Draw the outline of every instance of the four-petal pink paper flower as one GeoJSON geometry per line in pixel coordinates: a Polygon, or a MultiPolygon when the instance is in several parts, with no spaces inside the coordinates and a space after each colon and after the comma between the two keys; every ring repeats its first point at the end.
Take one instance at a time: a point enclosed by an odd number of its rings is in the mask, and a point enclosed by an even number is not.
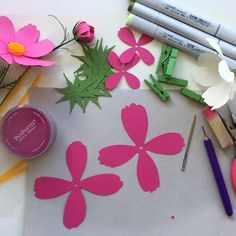
{"type": "Polygon", "coordinates": [[[30,24],[21,28],[16,32],[15,31],[13,24],[9,18],[4,16],[0,16],[0,57],[4,60],[9,64],[15,62],[18,64],[30,66],[52,66],[56,62],[37,59],[43,56],[47,55],[53,50],[54,46],[52,42],[47,39],[39,41],[40,33],[38,29],[34,25],[30,24]]]}
{"type": "Polygon", "coordinates": [[[138,63],[140,59],[136,53],[132,61],[126,64],[123,64],[117,54],[113,51],[112,51],[108,54],[108,58],[107,58],[112,67],[118,71],[117,73],[114,73],[108,77],[105,83],[105,87],[110,90],[115,88],[118,84],[123,76],[124,76],[128,84],[132,89],[136,89],[140,87],[140,82],[138,78],[134,75],[128,72],[127,71],[138,63]]]}
{"type": "Polygon", "coordinates": [[[115,193],[119,191],[123,184],[120,180],[119,176],[112,174],[102,174],[94,176],[81,180],[81,178],[85,169],[87,161],[87,151],[86,147],[81,143],[77,141],[71,144],[68,148],[66,154],[66,161],[72,177],[72,181],[58,178],[50,177],[41,177],[35,180],[35,187],[34,185],[35,196],[40,199],[50,199],[55,198],[64,194],[70,191],[66,204],[64,212],[64,225],[69,229],[74,228],[80,225],[84,219],[86,214],[86,203],[83,195],[81,190],[85,190],[98,195],[110,195],[115,193]]]}
{"type": "Polygon", "coordinates": [[[149,155],[148,151],[159,154],[172,155],[176,154],[181,151],[184,145],[184,141],[182,137],[179,133],[165,133],[161,135],[155,137],[146,143],[146,139],[148,128],[148,119],[146,111],[144,107],[140,105],[132,104],[124,108],[121,113],[121,118],[125,129],[127,133],[135,145],[134,146],[128,145],[114,145],[106,147],[100,150],[99,154],[100,154],[99,158],[100,164],[102,164],[111,167],[116,167],[121,165],[127,162],[131,159],[138,153],[137,175],[139,184],[146,193],[147,191],[152,192],[158,188],[160,184],[158,170],[154,162],[149,155]]]}
{"type": "Polygon", "coordinates": [[[150,65],[154,63],[155,59],[153,55],[146,49],[143,47],[141,47],[153,41],[153,38],[150,37],[144,34],[143,33],[137,42],[132,31],[127,27],[124,27],[120,29],[118,33],[119,38],[125,43],[131,46],[132,47],[126,50],[121,54],[120,59],[122,63],[127,63],[131,62],[136,54],[138,53],[140,57],[146,64],[150,65]]]}

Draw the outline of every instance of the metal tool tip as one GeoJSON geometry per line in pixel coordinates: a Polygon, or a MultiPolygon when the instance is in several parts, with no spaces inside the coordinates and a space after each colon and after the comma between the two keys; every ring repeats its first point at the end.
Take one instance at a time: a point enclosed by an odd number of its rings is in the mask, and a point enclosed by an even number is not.
{"type": "Polygon", "coordinates": [[[202,129],[205,136],[207,137],[206,131],[205,130],[203,126],[202,125],[202,129]]]}

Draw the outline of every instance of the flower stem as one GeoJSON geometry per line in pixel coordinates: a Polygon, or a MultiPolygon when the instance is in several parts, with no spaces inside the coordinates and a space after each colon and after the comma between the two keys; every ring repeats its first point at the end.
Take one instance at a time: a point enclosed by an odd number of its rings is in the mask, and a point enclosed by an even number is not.
{"type": "Polygon", "coordinates": [[[75,40],[74,39],[74,38],[71,39],[65,42],[60,44],[53,49],[52,52],[56,50],[69,43],[75,40]]]}

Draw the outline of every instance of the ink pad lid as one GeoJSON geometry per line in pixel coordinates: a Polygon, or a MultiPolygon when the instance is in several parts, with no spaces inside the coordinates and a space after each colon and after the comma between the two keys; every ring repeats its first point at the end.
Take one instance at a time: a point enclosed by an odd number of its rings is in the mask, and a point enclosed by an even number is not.
{"type": "Polygon", "coordinates": [[[1,140],[4,146],[12,153],[22,158],[27,159],[37,157],[43,154],[51,147],[55,140],[56,134],[56,126],[54,121],[51,116],[41,109],[37,107],[29,105],[20,107],[16,107],[7,112],[2,121],[1,130],[1,140]]]}

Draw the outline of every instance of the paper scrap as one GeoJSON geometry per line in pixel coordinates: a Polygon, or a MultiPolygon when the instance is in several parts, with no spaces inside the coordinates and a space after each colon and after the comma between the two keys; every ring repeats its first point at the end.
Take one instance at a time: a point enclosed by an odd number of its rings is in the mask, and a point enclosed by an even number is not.
{"type": "Polygon", "coordinates": [[[78,227],[83,221],[85,217],[86,213],[86,202],[83,193],[84,190],[93,193],[97,195],[110,195],[115,193],[119,191],[123,184],[118,176],[113,174],[101,174],[89,177],[85,179],[81,180],[84,171],[86,167],[87,161],[87,149],[85,145],[78,141],[77,141],[70,144],[67,150],[66,155],[66,163],[72,177],[72,180],[66,180],[58,178],[52,177],[40,177],[35,180],[35,184],[34,189],[35,193],[35,197],[41,199],[50,199],[58,197],[70,191],[70,193],[67,199],[64,211],[63,223],[66,228],[70,229],[78,227]]]}
{"type": "Polygon", "coordinates": [[[121,61],[120,57],[113,51],[111,51],[108,55],[108,60],[112,67],[118,71],[117,73],[114,73],[107,78],[106,83],[106,88],[110,90],[115,88],[118,84],[123,76],[124,76],[129,86],[133,89],[138,89],[140,86],[140,82],[138,78],[134,75],[127,71],[138,63],[140,59],[136,53],[134,56],[134,57],[131,62],[124,64],[121,61]]]}
{"type": "Polygon", "coordinates": [[[131,159],[138,153],[137,174],[138,182],[142,189],[146,192],[153,192],[160,186],[160,182],[158,170],[154,162],[148,153],[148,152],[152,152],[158,154],[170,155],[174,155],[180,152],[184,146],[184,140],[181,134],[172,132],[159,135],[146,142],[146,138],[148,130],[148,117],[147,113],[145,109],[142,105],[137,105],[133,103],[132,104],[122,109],[121,114],[121,118],[123,126],[126,131],[128,135],[135,145],[134,146],[122,144],[109,146],[101,149],[99,152],[99,158],[100,164],[105,165],[109,167],[116,167],[122,165],[127,162],[131,159]]]}
{"type": "Polygon", "coordinates": [[[155,59],[151,52],[150,52],[142,46],[143,46],[153,41],[153,38],[150,37],[144,34],[142,34],[137,42],[133,33],[128,27],[124,27],[119,30],[118,35],[120,39],[131,47],[123,52],[120,57],[121,62],[125,64],[131,62],[136,54],[138,54],[141,59],[148,65],[150,65],[154,63],[155,59]]]}

